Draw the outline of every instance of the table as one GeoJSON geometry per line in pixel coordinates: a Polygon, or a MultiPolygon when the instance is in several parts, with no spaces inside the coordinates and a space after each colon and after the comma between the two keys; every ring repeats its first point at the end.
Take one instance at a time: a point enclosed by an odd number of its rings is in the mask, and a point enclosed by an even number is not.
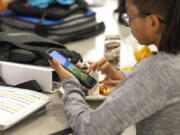
{"type": "MultiPolygon", "coordinates": [[[[123,26],[117,23],[117,19],[112,16],[113,14],[113,10],[117,8],[116,0],[105,0],[104,2],[104,6],[102,7],[96,7],[92,9],[97,12],[97,20],[100,21],[104,21],[105,25],[106,25],[106,29],[104,33],[94,37],[84,40],[74,42],[66,44],[67,48],[74,50],[80,53],[85,61],[90,60],[96,61],[101,58],[103,57],[104,49],[104,43],[105,35],[116,34],[120,34],[120,36],[122,40],[129,36],[131,34],[130,29],[123,26]]],[[[2,132],[0,132],[0,135],[47,135],[49,134],[65,128],[67,125],[67,121],[65,116],[63,107],[63,103],[60,97],[60,95],[58,92],[53,94],[49,94],[53,99],[53,101],[49,104],[47,106],[46,112],[38,115],[32,115],[9,129],[2,132]]],[[[133,57],[131,57],[132,55],[132,47],[130,46],[125,46],[125,40],[120,43],[122,44],[121,49],[126,51],[126,53],[122,53],[121,56],[121,63],[120,67],[132,65],[135,63],[133,57]],[[128,56],[127,58],[126,55],[128,56]]],[[[135,130],[134,126],[132,126],[123,133],[123,135],[135,135],[135,130]]],[[[96,107],[102,102],[98,102],[90,101],[92,102],[87,102],[89,103],[91,107],[96,107]]]]}
{"type": "MultiPolygon", "coordinates": [[[[60,97],[61,97],[60,93],[55,93],[55,94],[48,95],[53,98],[53,101],[49,104],[47,105],[46,112],[43,113],[38,115],[34,114],[33,114],[27,118],[10,128],[2,132],[0,132],[0,135],[47,135],[51,133],[53,133],[62,129],[66,128],[67,124],[67,121],[65,116],[63,107],[63,103],[60,97]]],[[[135,127],[133,126],[129,128],[121,135],[135,135],[135,127]]],[[[101,101],[95,101],[97,102],[91,101],[88,102],[92,108],[96,108],[97,106],[101,104],[101,101]]]]}

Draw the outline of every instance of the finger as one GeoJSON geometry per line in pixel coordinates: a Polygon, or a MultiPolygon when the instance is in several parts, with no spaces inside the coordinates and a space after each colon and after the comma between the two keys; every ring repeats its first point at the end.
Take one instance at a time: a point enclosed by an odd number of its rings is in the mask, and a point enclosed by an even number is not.
{"type": "Polygon", "coordinates": [[[102,65],[105,65],[103,64],[107,62],[108,61],[104,58],[100,59],[97,63],[99,69],[102,65]]]}
{"type": "Polygon", "coordinates": [[[87,73],[91,72],[91,71],[96,69],[96,63],[92,64],[91,67],[90,65],[86,71],[87,73]]]}
{"type": "Polygon", "coordinates": [[[48,62],[51,66],[52,63],[48,58],[48,62]]]}
{"type": "Polygon", "coordinates": [[[61,65],[59,61],[55,58],[54,57],[52,61],[55,66],[60,66],[61,65]]]}
{"type": "Polygon", "coordinates": [[[102,58],[97,62],[88,61],[88,62],[90,65],[87,71],[88,72],[90,72],[92,70],[96,70],[100,71],[101,66],[106,62],[106,59],[104,58],[102,58]]]}
{"type": "Polygon", "coordinates": [[[103,64],[100,69],[102,74],[106,73],[107,68],[109,64],[107,61],[105,64],[104,62],[104,66],[103,64]]]}
{"type": "Polygon", "coordinates": [[[110,86],[115,86],[121,81],[119,80],[109,80],[107,81],[103,81],[104,84],[110,86]]]}
{"type": "Polygon", "coordinates": [[[52,61],[53,65],[53,66],[56,71],[57,72],[61,71],[63,68],[61,64],[58,60],[54,58],[52,61]]]}
{"type": "Polygon", "coordinates": [[[101,69],[104,64],[108,62],[105,58],[100,59],[97,63],[97,68],[96,66],[97,70],[102,72],[103,75],[104,73],[104,71],[103,73],[101,69]]]}
{"type": "Polygon", "coordinates": [[[88,64],[92,65],[92,64],[96,63],[92,61],[88,61],[88,64]]]}
{"type": "Polygon", "coordinates": [[[48,60],[49,63],[52,68],[54,68],[54,66],[52,62],[53,61],[48,60]]]}
{"type": "Polygon", "coordinates": [[[98,62],[98,64],[102,64],[106,62],[107,61],[106,58],[102,57],[104,58],[101,58],[98,62]]]}

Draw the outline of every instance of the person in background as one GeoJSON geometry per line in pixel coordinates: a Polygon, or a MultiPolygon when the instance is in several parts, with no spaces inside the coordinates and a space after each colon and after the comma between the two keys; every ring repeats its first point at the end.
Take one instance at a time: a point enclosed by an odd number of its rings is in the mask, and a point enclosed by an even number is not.
{"type": "Polygon", "coordinates": [[[126,13],[125,2],[125,0],[118,0],[118,6],[116,10],[115,9],[114,13],[118,13],[118,19],[119,23],[126,25],[126,21],[125,23],[124,20],[122,17],[123,14],[126,13]]]}
{"type": "Polygon", "coordinates": [[[127,14],[123,16],[125,21],[130,27],[133,34],[140,43],[146,45],[155,44],[159,51],[158,55],[148,57],[137,63],[129,75],[124,75],[123,73],[112,68],[108,61],[104,58],[96,62],[90,62],[90,66],[88,72],[92,70],[98,70],[107,75],[112,81],[117,81],[114,84],[118,83],[102,104],[97,109],[91,109],[84,99],[84,95],[80,89],[80,83],[71,73],[64,69],[58,61],[55,58],[50,64],[56,71],[63,82],[63,87],[66,93],[63,96],[65,111],[68,121],[74,132],[74,135],[118,135],[131,125],[135,124],[137,135],[180,135],[180,56],[180,37],[179,39],[180,31],[180,0],[126,0],[126,10],[127,14]]]}
{"type": "Polygon", "coordinates": [[[4,11],[7,10],[8,6],[8,4],[9,4],[14,1],[16,0],[0,0],[0,11],[4,11]]]}

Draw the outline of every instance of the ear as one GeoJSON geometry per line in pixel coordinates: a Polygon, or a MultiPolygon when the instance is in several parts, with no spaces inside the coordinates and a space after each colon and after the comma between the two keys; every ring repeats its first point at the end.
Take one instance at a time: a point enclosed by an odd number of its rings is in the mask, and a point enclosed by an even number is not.
{"type": "Polygon", "coordinates": [[[149,16],[151,28],[153,32],[158,32],[160,29],[160,22],[157,16],[152,14],[152,15],[149,16]]]}

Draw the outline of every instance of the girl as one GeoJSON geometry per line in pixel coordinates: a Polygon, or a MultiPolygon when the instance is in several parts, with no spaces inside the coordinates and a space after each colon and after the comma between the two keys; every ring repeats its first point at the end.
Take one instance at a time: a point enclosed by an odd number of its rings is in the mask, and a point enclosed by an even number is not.
{"type": "Polygon", "coordinates": [[[66,93],[63,97],[65,108],[65,110],[69,123],[73,130],[75,135],[117,135],[131,125],[136,124],[137,135],[180,135],[180,63],[180,38],[178,37],[180,34],[180,0],[126,0],[126,7],[127,15],[123,18],[131,28],[133,34],[141,44],[155,44],[159,51],[158,55],[146,58],[136,64],[131,73],[126,76],[122,73],[112,68],[108,61],[104,58],[96,62],[90,62],[91,65],[87,71],[95,70],[99,70],[110,78],[112,83],[114,84],[118,83],[112,92],[107,97],[103,103],[96,109],[91,109],[85,101],[84,96],[80,89],[80,84],[73,75],[63,68],[59,62],[55,59],[50,64],[55,69],[63,83],[63,87],[66,93]]]}

